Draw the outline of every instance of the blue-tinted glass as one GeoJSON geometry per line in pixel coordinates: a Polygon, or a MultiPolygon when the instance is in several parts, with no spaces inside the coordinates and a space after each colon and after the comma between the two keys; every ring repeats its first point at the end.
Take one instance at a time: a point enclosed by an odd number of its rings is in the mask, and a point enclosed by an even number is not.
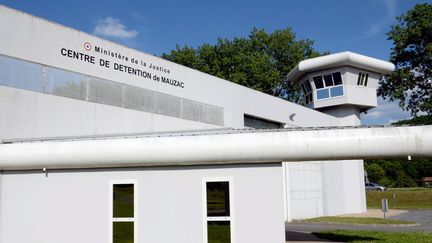
{"type": "Polygon", "coordinates": [[[322,99],[329,98],[329,89],[324,89],[320,90],[317,90],[317,99],[322,99]]]}
{"type": "Polygon", "coordinates": [[[330,89],[331,97],[342,96],[343,94],[343,86],[337,86],[339,87],[334,87],[330,89]]]}
{"type": "Polygon", "coordinates": [[[41,88],[42,70],[41,65],[36,64],[0,55],[0,85],[23,89],[33,91],[41,92],[41,88]]]}

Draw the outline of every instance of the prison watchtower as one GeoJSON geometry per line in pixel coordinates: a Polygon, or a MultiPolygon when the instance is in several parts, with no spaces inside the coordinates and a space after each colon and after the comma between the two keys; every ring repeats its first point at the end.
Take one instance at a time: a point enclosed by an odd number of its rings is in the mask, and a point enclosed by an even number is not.
{"type": "Polygon", "coordinates": [[[359,114],[377,106],[377,100],[376,91],[378,86],[378,82],[381,76],[393,71],[395,67],[392,63],[350,52],[339,53],[308,59],[300,62],[287,76],[287,81],[299,82],[303,92],[305,100],[305,104],[309,107],[343,119],[343,125],[359,125],[360,121],[359,114]]]}

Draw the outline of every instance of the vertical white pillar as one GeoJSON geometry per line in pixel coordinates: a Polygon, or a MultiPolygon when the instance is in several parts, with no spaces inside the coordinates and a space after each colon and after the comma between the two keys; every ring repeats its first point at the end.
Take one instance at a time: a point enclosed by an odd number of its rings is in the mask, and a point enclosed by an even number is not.
{"type": "Polygon", "coordinates": [[[360,116],[360,108],[355,106],[349,105],[343,105],[341,106],[336,106],[328,107],[324,109],[320,109],[320,111],[329,115],[340,118],[340,126],[356,126],[361,125],[360,116]]]}
{"type": "MultiPolygon", "coordinates": [[[[358,213],[366,211],[366,202],[364,188],[364,171],[363,160],[345,160],[343,161],[337,161],[341,170],[343,170],[343,174],[350,175],[346,177],[338,175],[333,171],[327,170],[334,179],[331,183],[327,182],[326,188],[322,188],[325,194],[328,190],[332,191],[332,188],[340,185],[344,185],[345,190],[339,190],[339,193],[332,192],[335,196],[332,198],[327,198],[327,202],[323,204],[327,208],[323,211],[327,212],[327,216],[343,213],[358,213]],[[335,206],[334,200],[338,201],[341,205],[335,206]]],[[[338,106],[334,106],[321,109],[321,112],[340,118],[340,126],[357,126],[361,125],[360,114],[360,107],[352,105],[342,105],[338,106]]],[[[334,162],[325,162],[323,166],[330,168],[334,162]]]]}
{"type": "Polygon", "coordinates": [[[2,213],[3,209],[2,198],[2,171],[0,171],[0,243],[2,242],[2,234],[3,236],[2,229],[2,213]]]}
{"type": "Polygon", "coordinates": [[[288,162],[282,162],[283,180],[283,188],[284,208],[284,220],[290,222],[292,219],[291,209],[291,205],[290,200],[291,200],[290,189],[290,184],[288,166],[288,162]]]}

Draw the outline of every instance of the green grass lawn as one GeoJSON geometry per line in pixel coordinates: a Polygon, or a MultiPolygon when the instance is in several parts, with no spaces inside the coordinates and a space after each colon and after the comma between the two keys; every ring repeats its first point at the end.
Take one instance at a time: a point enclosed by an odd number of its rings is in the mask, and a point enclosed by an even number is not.
{"type": "Polygon", "coordinates": [[[382,192],[378,191],[370,191],[366,192],[367,206],[369,208],[381,208],[381,199],[386,198],[388,199],[389,209],[432,209],[432,188],[391,188],[386,191],[382,192]],[[396,199],[394,201],[394,194],[396,199]]]}
{"type": "Polygon", "coordinates": [[[320,217],[318,218],[306,219],[305,222],[328,223],[345,224],[384,224],[382,225],[389,224],[415,224],[412,222],[394,220],[378,218],[372,218],[352,217],[320,217]]]}
{"type": "Polygon", "coordinates": [[[432,242],[432,233],[418,232],[387,232],[365,231],[359,231],[337,230],[332,231],[313,232],[313,234],[320,238],[334,241],[343,242],[390,242],[399,243],[414,242],[432,242]]]}

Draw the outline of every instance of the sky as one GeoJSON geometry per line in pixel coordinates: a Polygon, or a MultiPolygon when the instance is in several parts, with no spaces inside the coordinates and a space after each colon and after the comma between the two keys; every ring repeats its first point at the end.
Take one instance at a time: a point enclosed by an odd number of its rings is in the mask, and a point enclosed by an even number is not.
{"type": "MultiPolygon", "coordinates": [[[[295,1],[283,0],[278,1],[274,0],[259,1],[255,0],[220,0],[216,1],[196,0],[150,0],[127,0],[123,1],[99,0],[76,0],[72,1],[56,0],[0,0],[0,4],[23,11],[42,18],[107,39],[150,54],[159,55],[170,52],[176,45],[196,47],[205,43],[214,44],[218,37],[231,39],[235,37],[247,37],[253,27],[264,28],[268,33],[280,29],[291,28],[299,39],[309,39],[314,41],[314,48],[321,52],[328,51],[332,53],[350,51],[388,61],[393,43],[386,36],[392,25],[397,24],[396,17],[405,13],[417,3],[432,3],[432,0],[300,0],[295,1]]],[[[402,111],[395,102],[391,103],[378,97],[378,107],[370,110],[366,115],[362,113],[362,124],[368,125],[385,124],[410,117],[410,113],[402,111]]]]}

